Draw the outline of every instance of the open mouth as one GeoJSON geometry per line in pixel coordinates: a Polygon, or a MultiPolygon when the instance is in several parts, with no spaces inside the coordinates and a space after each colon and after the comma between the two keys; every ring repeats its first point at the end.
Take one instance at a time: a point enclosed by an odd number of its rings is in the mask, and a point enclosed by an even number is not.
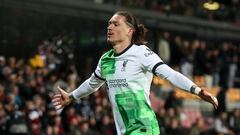
{"type": "Polygon", "coordinates": [[[108,33],[107,36],[109,37],[113,35],[113,33],[108,33]]]}
{"type": "Polygon", "coordinates": [[[107,34],[108,37],[112,36],[113,34],[114,33],[109,31],[107,34]]]}

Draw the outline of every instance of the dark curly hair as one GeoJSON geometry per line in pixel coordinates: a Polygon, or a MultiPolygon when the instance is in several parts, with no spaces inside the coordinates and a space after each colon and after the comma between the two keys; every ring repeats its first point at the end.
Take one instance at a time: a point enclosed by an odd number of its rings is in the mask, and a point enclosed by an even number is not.
{"type": "Polygon", "coordinates": [[[127,11],[119,11],[114,14],[119,15],[126,17],[125,18],[126,24],[131,27],[134,28],[133,36],[132,37],[132,41],[131,41],[133,44],[142,45],[147,43],[146,40],[145,41],[147,31],[148,31],[143,24],[138,24],[137,21],[136,17],[134,15],[127,11]]]}

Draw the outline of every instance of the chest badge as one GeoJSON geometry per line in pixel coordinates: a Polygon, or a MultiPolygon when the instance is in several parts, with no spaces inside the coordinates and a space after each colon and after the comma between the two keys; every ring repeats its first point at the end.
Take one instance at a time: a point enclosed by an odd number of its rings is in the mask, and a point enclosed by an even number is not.
{"type": "Polygon", "coordinates": [[[128,60],[124,60],[123,62],[121,71],[124,72],[126,68],[126,66],[128,62],[128,60]]]}

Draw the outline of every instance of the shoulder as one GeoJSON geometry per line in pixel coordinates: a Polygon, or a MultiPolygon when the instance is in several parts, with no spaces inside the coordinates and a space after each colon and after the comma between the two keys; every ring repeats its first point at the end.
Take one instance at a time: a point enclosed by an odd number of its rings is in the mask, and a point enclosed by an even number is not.
{"type": "Polygon", "coordinates": [[[142,50],[146,50],[148,47],[145,45],[134,45],[136,44],[133,45],[135,49],[142,50]]]}
{"type": "Polygon", "coordinates": [[[151,51],[151,49],[150,49],[145,45],[132,45],[135,47],[133,47],[135,51],[139,51],[139,53],[143,53],[149,51],[151,51]]]}
{"type": "Polygon", "coordinates": [[[146,57],[154,53],[152,50],[145,45],[134,45],[135,50],[137,55],[144,56],[146,57]]]}

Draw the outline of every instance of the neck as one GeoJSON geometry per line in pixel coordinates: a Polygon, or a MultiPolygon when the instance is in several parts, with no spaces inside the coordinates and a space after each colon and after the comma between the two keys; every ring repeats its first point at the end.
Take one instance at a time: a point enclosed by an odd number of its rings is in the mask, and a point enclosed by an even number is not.
{"type": "Polygon", "coordinates": [[[132,42],[120,42],[122,43],[114,44],[113,46],[114,52],[117,54],[121,53],[121,52],[127,48],[131,43],[132,42]]]}

